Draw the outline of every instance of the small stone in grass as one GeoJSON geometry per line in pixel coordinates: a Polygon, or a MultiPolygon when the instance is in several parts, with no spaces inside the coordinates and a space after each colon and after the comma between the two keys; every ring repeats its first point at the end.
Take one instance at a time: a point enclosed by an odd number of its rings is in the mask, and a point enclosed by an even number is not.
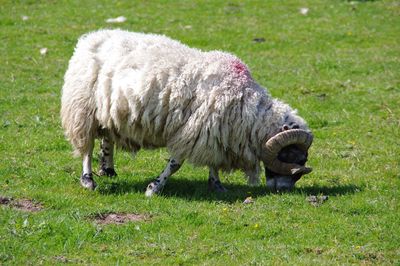
{"type": "Polygon", "coordinates": [[[40,54],[42,55],[46,55],[48,51],[48,49],[44,47],[45,48],[41,48],[40,50],[40,54]]]}
{"type": "Polygon", "coordinates": [[[105,21],[108,23],[122,23],[126,21],[127,20],[126,17],[122,16],[121,16],[114,18],[110,18],[105,21]]]}
{"type": "Polygon", "coordinates": [[[254,203],[254,199],[253,201],[252,197],[248,197],[242,202],[245,204],[249,204],[254,203]]]}
{"type": "Polygon", "coordinates": [[[265,38],[261,38],[263,37],[259,38],[255,38],[254,37],[253,42],[260,43],[265,42],[265,38]]]}
{"type": "Polygon", "coordinates": [[[315,195],[309,195],[311,196],[307,197],[307,201],[312,205],[316,207],[317,207],[321,205],[327,200],[328,200],[328,196],[324,195],[317,196],[315,195]]]}
{"type": "Polygon", "coordinates": [[[308,11],[309,13],[309,8],[303,7],[304,8],[300,8],[300,13],[303,15],[307,15],[308,11]]]}

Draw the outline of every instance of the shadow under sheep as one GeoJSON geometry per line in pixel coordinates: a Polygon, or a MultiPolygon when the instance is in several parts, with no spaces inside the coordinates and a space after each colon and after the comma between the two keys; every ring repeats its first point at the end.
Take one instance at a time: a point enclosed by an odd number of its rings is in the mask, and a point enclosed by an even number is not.
{"type": "MultiPolygon", "coordinates": [[[[224,187],[228,189],[228,192],[224,193],[218,193],[208,190],[208,184],[207,180],[191,180],[182,178],[178,177],[170,179],[160,194],[164,197],[174,197],[183,198],[188,200],[209,201],[219,201],[230,202],[243,201],[246,197],[251,196],[255,198],[262,196],[266,196],[273,193],[267,190],[265,184],[256,187],[252,187],[245,184],[240,184],[224,183],[224,187]]],[[[108,195],[113,194],[117,195],[129,193],[144,193],[147,186],[153,179],[137,180],[124,180],[119,178],[115,179],[103,177],[98,179],[98,186],[96,190],[101,194],[108,195]]],[[[309,186],[297,188],[288,193],[294,194],[315,195],[319,195],[320,194],[332,196],[349,194],[353,194],[361,191],[360,187],[353,185],[338,185],[334,186],[309,186]]]]}

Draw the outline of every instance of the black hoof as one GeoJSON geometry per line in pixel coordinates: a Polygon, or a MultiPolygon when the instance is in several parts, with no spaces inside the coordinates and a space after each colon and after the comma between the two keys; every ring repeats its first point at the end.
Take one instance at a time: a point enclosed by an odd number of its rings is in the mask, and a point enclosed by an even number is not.
{"type": "Polygon", "coordinates": [[[219,186],[217,186],[213,189],[218,193],[226,193],[228,190],[224,187],[221,185],[219,186]]]}
{"type": "Polygon", "coordinates": [[[86,174],[82,174],[82,176],[80,178],[80,182],[83,187],[91,190],[95,190],[96,186],[97,186],[93,178],[93,176],[90,172],[90,174],[84,173],[86,174]]]}
{"type": "Polygon", "coordinates": [[[114,169],[115,168],[101,168],[99,171],[99,175],[101,176],[105,176],[112,177],[117,176],[117,174],[114,169]]]}
{"type": "Polygon", "coordinates": [[[214,191],[218,193],[224,193],[228,191],[225,187],[224,188],[219,180],[215,182],[211,180],[209,180],[208,183],[208,188],[210,191],[214,191]]]}

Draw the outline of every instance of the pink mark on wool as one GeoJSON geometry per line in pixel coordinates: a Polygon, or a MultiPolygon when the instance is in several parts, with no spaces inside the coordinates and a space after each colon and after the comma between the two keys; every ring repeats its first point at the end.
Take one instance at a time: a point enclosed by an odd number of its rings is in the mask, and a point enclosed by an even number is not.
{"type": "Polygon", "coordinates": [[[245,81],[250,79],[250,73],[246,65],[240,61],[238,60],[236,60],[232,62],[231,66],[233,69],[234,73],[238,75],[240,79],[245,81]]]}

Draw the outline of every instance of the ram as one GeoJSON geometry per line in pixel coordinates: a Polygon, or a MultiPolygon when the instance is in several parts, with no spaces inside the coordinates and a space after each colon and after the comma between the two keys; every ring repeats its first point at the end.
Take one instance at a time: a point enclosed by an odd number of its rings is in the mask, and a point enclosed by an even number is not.
{"type": "Polygon", "coordinates": [[[267,180],[267,186],[274,190],[291,189],[301,176],[310,172],[311,168],[305,166],[313,137],[305,121],[288,105],[271,97],[266,90],[254,81],[247,66],[234,55],[219,51],[206,52],[188,47],[179,42],[160,35],[135,33],[119,30],[102,30],[81,36],[64,77],[61,104],[61,119],[64,130],[76,153],[83,157],[83,170],[80,180],[83,187],[95,189],[91,163],[95,138],[101,139],[101,152],[100,175],[115,176],[113,158],[114,146],[136,153],[140,148],[153,148],[166,147],[171,157],[165,169],[147,188],[146,195],[150,196],[160,191],[170,176],[177,171],[185,160],[197,166],[209,166],[209,187],[217,191],[226,191],[219,179],[218,170],[228,171],[240,169],[247,175],[249,184],[259,184],[260,162],[264,164],[267,180]]]}

